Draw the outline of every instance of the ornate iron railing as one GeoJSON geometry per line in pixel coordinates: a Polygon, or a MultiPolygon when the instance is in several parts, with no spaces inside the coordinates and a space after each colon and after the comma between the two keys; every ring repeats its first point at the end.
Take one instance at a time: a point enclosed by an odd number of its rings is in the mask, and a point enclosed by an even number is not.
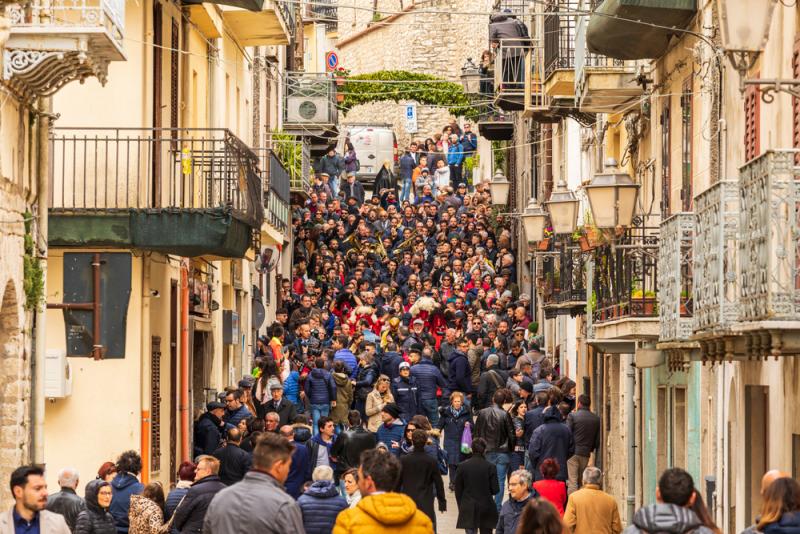
{"type": "Polygon", "coordinates": [[[290,193],[290,174],[278,158],[274,151],[268,148],[258,148],[253,150],[258,154],[260,162],[259,167],[262,176],[263,192],[263,203],[265,211],[265,220],[280,231],[286,231],[290,221],[289,215],[290,193]]]}
{"type": "Polygon", "coordinates": [[[576,16],[573,12],[578,6],[578,0],[552,0],[545,9],[544,24],[544,54],[545,78],[549,78],[556,70],[574,69],[575,54],[576,16]]]}
{"type": "Polygon", "coordinates": [[[549,316],[556,315],[576,315],[585,313],[586,301],[586,257],[581,251],[580,247],[572,242],[570,236],[556,242],[549,252],[537,253],[542,261],[542,273],[537,283],[542,296],[545,310],[549,316]]]}
{"type": "Polygon", "coordinates": [[[658,314],[658,229],[640,226],[628,229],[611,244],[603,245],[594,251],[594,275],[593,284],[597,307],[593,309],[595,323],[599,323],[634,317],[643,318],[655,318],[658,314]]]}
{"type": "Polygon", "coordinates": [[[523,98],[525,94],[526,82],[530,75],[531,69],[531,54],[533,47],[530,42],[517,39],[501,39],[496,49],[494,78],[495,93],[507,96],[515,96],[523,98]]]}
{"type": "Polygon", "coordinates": [[[695,330],[699,332],[712,331],[729,327],[739,317],[739,296],[737,267],[740,202],[737,182],[728,180],[717,182],[695,197],[694,206],[696,217],[696,233],[693,252],[694,280],[693,285],[695,330]]]}
{"type": "Polygon", "coordinates": [[[257,155],[227,129],[55,128],[51,136],[50,187],[50,208],[56,210],[96,212],[137,209],[205,209],[226,208],[234,216],[254,228],[260,228],[263,219],[262,182],[257,155]]]}
{"type": "Polygon", "coordinates": [[[317,0],[312,4],[307,6],[306,15],[303,20],[315,21],[323,23],[328,33],[335,32],[338,30],[338,0],[317,0]]]}
{"type": "Polygon", "coordinates": [[[775,320],[800,320],[800,182],[800,167],[795,163],[799,150],[770,150],[741,167],[739,184],[741,204],[739,249],[740,273],[740,321],[775,320]]]}
{"type": "Polygon", "coordinates": [[[586,77],[591,69],[620,71],[625,72],[634,72],[636,67],[634,63],[612,58],[602,55],[590,52],[588,49],[586,35],[589,17],[585,16],[580,16],[577,21],[575,30],[574,49],[575,87],[575,93],[578,97],[583,94],[583,89],[586,83],[586,77]]]}
{"type": "Polygon", "coordinates": [[[691,337],[693,328],[692,317],[693,306],[692,279],[692,251],[695,229],[695,218],[693,213],[677,213],[662,222],[660,226],[659,255],[658,259],[660,276],[659,285],[659,295],[660,341],[672,341],[687,340],[691,337]]]}

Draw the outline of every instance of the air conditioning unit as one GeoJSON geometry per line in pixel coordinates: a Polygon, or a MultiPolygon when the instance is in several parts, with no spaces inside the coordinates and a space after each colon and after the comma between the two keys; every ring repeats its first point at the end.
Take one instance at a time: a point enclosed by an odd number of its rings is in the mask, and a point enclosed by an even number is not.
{"type": "Polygon", "coordinates": [[[44,394],[45,398],[64,398],[70,396],[72,391],[72,378],[70,364],[68,360],[66,351],[61,349],[47,349],[45,356],[45,365],[44,394]]]}
{"type": "Polygon", "coordinates": [[[329,98],[323,97],[289,96],[286,104],[287,106],[286,123],[311,124],[325,124],[329,122],[328,115],[329,98]]]}

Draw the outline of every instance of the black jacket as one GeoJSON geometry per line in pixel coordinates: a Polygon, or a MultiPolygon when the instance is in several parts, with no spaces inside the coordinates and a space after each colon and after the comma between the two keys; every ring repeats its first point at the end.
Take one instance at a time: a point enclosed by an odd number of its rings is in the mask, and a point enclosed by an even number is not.
{"type": "Polygon", "coordinates": [[[391,389],[394,400],[400,410],[400,418],[407,423],[413,415],[417,415],[420,403],[419,400],[419,389],[415,376],[410,376],[406,379],[398,375],[391,383],[391,389]]]}
{"type": "Polygon", "coordinates": [[[495,405],[479,410],[475,426],[474,438],[480,437],[486,440],[487,444],[486,452],[500,452],[507,453],[512,451],[515,443],[515,432],[511,416],[501,408],[495,405]]]}
{"type": "Polygon", "coordinates": [[[220,462],[219,478],[224,484],[229,486],[243,479],[245,474],[252,466],[252,455],[237,445],[229,442],[226,446],[218,449],[213,454],[220,462]]]}
{"type": "Polygon", "coordinates": [[[441,474],[438,469],[437,461],[426,452],[414,450],[409,454],[401,457],[400,461],[402,466],[400,484],[400,491],[413,499],[419,509],[425,513],[433,521],[437,520],[434,509],[434,488],[441,509],[446,507],[446,498],[441,474]]]}
{"type": "Polygon", "coordinates": [[[332,447],[331,453],[336,459],[336,473],[343,473],[349,469],[360,466],[360,456],[363,451],[375,448],[377,443],[375,435],[362,427],[358,426],[344,431],[339,434],[332,447]]]}
{"type": "Polygon", "coordinates": [[[550,407],[544,411],[544,423],[535,430],[532,436],[528,451],[533,469],[534,479],[538,481],[544,478],[538,467],[546,458],[555,458],[561,467],[556,479],[566,481],[568,477],[567,466],[568,459],[574,455],[574,443],[572,433],[566,425],[562,422],[561,415],[556,408],[550,407]]]}
{"type": "Polygon", "coordinates": [[[223,427],[219,418],[209,412],[204,412],[194,424],[194,457],[205,454],[209,455],[218,449],[222,441],[222,437],[223,427]]]}
{"type": "Polygon", "coordinates": [[[489,42],[495,42],[504,41],[503,44],[510,47],[509,51],[510,55],[521,55],[523,51],[522,47],[529,43],[529,33],[526,25],[512,15],[504,13],[495,13],[490,16],[489,33],[489,42]]]}
{"type": "Polygon", "coordinates": [[[461,529],[494,529],[497,523],[498,515],[493,496],[499,492],[499,486],[496,467],[481,456],[475,455],[459,465],[454,480],[456,501],[459,509],[456,528],[461,529]]]}
{"type": "Polygon", "coordinates": [[[483,408],[491,406],[494,393],[499,389],[504,387],[508,379],[508,375],[497,366],[493,366],[482,373],[479,382],[477,396],[478,408],[483,408]]]}
{"type": "Polygon", "coordinates": [[[292,424],[297,415],[297,410],[295,405],[288,399],[284,397],[280,402],[279,408],[275,410],[275,401],[272,399],[262,405],[264,416],[268,413],[274,412],[279,415],[279,427],[292,424]]]}
{"type": "Polygon", "coordinates": [[[182,534],[198,534],[202,532],[203,521],[210,503],[216,494],[226,487],[217,475],[210,475],[195,482],[189,489],[182,503],[176,510],[174,516],[173,527],[182,534]]]}
{"type": "Polygon", "coordinates": [[[88,483],[85,490],[85,502],[86,508],[77,515],[75,527],[72,532],[75,534],[115,534],[117,533],[113,517],[107,510],[100,507],[97,501],[97,495],[100,489],[105,486],[110,485],[102,479],[95,479],[88,483]]]}
{"type": "Polygon", "coordinates": [[[62,515],[71,531],[74,532],[78,514],[85,509],[84,500],[76,494],[76,492],[71,488],[62,487],[60,491],[49,496],[47,501],[46,510],[62,515]]]}
{"type": "Polygon", "coordinates": [[[600,417],[592,412],[587,408],[579,407],[577,411],[570,413],[567,419],[567,425],[573,434],[575,450],[575,455],[589,457],[593,451],[599,447],[600,433],[600,417]]]}

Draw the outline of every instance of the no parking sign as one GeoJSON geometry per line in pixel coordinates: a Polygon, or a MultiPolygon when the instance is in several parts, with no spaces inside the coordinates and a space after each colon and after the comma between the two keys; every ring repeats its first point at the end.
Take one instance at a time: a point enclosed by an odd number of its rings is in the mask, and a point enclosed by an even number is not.
{"type": "Polygon", "coordinates": [[[326,53],[325,60],[326,66],[326,70],[330,72],[335,70],[339,63],[338,56],[335,52],[331,51],[326,53]]]}

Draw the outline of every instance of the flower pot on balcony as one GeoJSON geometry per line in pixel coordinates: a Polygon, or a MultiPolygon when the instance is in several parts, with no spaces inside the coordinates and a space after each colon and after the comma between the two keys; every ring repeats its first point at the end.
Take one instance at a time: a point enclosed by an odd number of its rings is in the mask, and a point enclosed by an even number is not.
{"type": "Polygon", "coordinates": [[[545,238],[538,242],[537,249],[539,251],[544,252],[549,250],[550,243],[550,239],[549,238],[545,238]]]}
{"type": "Polygon", "coordinates": [[[345,85],[345,83],[346,79],[344,78],[336,77],[335,79],[334,77],[335,83],[335,84],[337,87],[341,87],[345,85]]]}
{"type": "Polygon", "coordinates": [[[336,94],[336,101],[337,103],[341,103],[344,102],[344,97],[346,96],[342,93],[338,92],[336,94]]]}
{"type": "Polygon", "coordinates": [[[587,252],[591,251],[593,247],[586,236],[581,236],[578,241],[580,248],[582,252],[587,252]]]}

